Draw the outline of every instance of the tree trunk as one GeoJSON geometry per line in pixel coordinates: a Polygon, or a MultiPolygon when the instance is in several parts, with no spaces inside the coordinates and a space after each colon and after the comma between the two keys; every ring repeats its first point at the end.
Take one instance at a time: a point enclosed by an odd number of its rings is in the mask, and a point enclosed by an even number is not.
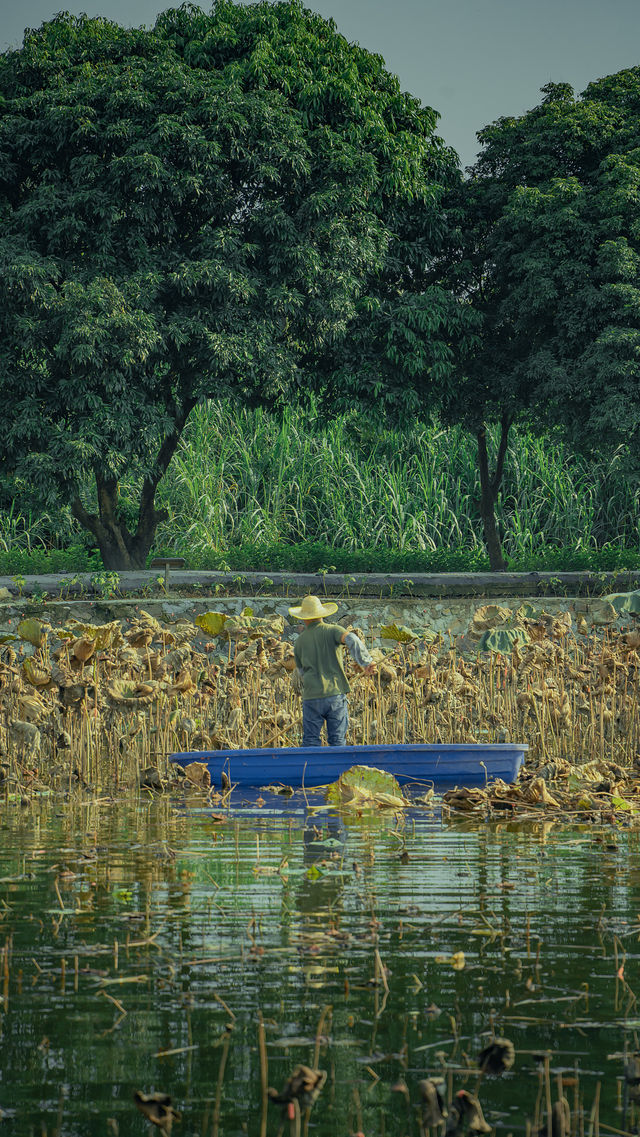
{"type": "Polygon", "coordinates": [[[168,466],[175,450],[188,415],[195,403],[191,400],[176,418],[174,431],[166,436],[159,451],[154,473],[146,477],[142,485],[136,530],[131,534],[118,514],[118,498],[119,488],[117,479],[103,476],[98,470],[94,471],[98,502],[98,514],[91,514],[85,509],[77,491],[72,497],[71,505],[73,516],[95,537],[106,570],[125,571],[139,570],[146,568],[146,560],[154,540],[158,524],[168,516],[165,510],[156,511],[154,503],[157,487],[168,466]]]}
{"type": "Polygon", "coordinates": [[[477,431],[478,459],[481,487],[480,508],[485,542],[492,571],[505,571],[506,567],[495,512],[495,505],[503,474],[510,422],[507,416],[503,416],[501,424],[501,434],[495,470],[492,476],[489,469],[486,433],[485,424],[477,431]]]}
{"type": "Polygon", "coordinates": [[[72,511],[77,520],[92,533],[97,543],[104,566],[106,570],[127,571],[145,569],[147,556],[153,542],[158,523],[167,515],[164,511],[156,511],[153,504],[154,492],[149,492],[146,481],[140,500],[138,525],[135,533],[130,533],[118,515],[118,503],[119,487],[116,479],[105,479],[97,471],[95,475],[98,500],[98,514],[91,514],[86,511],[77,495],[72,502],[72,511]]]}

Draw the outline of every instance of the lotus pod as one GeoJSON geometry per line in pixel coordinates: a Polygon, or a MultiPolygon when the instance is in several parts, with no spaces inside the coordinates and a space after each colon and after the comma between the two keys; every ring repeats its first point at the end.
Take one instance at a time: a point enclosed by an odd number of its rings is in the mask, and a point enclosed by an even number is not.
{"type": "Polygon", "coordinates": [[[83,663],[90,659],[96,649],[96,643],[94,639],[83,636],[76,639],[72,642],[71,649],[72,654],[79,662],[83,663]]]}
{"type": "Polygon", "coordinates": [[[33,658],[26,658],[22,664],[22,673],[27,681],[33,686],[37,688],[45,687],[49,685],[51,681],[51,672],[37,666],[33,658]]]}
{"type": "Polygon", "coordinates": [[[41,620],[31,617],[21,620],[18,625],[17,630],[19,638],[24,641],[31,643],[34,647],[39,648],[44,644],[46,636],[46,631],[48,627],[41,620]]]}

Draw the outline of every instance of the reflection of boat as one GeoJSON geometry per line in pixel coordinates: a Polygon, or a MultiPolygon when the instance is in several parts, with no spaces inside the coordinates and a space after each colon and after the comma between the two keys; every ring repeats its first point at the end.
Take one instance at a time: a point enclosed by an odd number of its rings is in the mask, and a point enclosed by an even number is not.
{"type": "Polygon", "coordinates": [[[387,771],[403,782],[432,783],[437,790],[458,786],[483,786],[486,782],[499,778],[506,782],[514,782],[524,761],[526,744],[461,744],[411,744],[361,745],[337,747],[307,747],[235,750],[197,751],[170,754],[170,760],[184,766],[194,761],[207,763],[213,784],[219,784],[223,772],[232,784],[250,786],[266,785],[270,783],[310,787],[326,784],[336,780],[342,772],[355,765],[368,765],[387,771]]]}

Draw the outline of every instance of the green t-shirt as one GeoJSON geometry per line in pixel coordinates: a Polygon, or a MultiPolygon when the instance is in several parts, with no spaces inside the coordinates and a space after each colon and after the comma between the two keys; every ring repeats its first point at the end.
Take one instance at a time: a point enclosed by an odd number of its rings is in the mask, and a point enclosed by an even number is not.
{"type": "Polygon", "coordinates": [[[303,700],[316,699],[349,692],[350,687],[343,668],[342,659],[343,652],[341,642],[345,629],[339,625],[320,622],[306,627],[296,640],[294,646],[294,653],[296,664],[303,674],[303,700]]]}

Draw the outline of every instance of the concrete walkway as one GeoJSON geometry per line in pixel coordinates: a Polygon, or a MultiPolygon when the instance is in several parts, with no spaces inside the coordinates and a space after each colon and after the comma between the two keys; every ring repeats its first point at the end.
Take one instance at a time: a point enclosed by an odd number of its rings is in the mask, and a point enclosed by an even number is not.
{"type": "Polygon", "coordinates": [[[296,597],[308,593],[354,599],[360,597],[387,599],[402,597],[466,597],[482,599],[507,596],[572,597],[630,591],[640,588],[640,572],[595,573],[576,572],[402,574],[368,574],[217,572],[174,570],[166,580],[163,571],[158,569],[135,572],[62,574],[19,577],[0,576],[0,603],[14,604],[22,598],[76,600],[113,599],[130,596],[159,598],[169,595],[189,594],[202,597],[255,595],[296,597]]]}

